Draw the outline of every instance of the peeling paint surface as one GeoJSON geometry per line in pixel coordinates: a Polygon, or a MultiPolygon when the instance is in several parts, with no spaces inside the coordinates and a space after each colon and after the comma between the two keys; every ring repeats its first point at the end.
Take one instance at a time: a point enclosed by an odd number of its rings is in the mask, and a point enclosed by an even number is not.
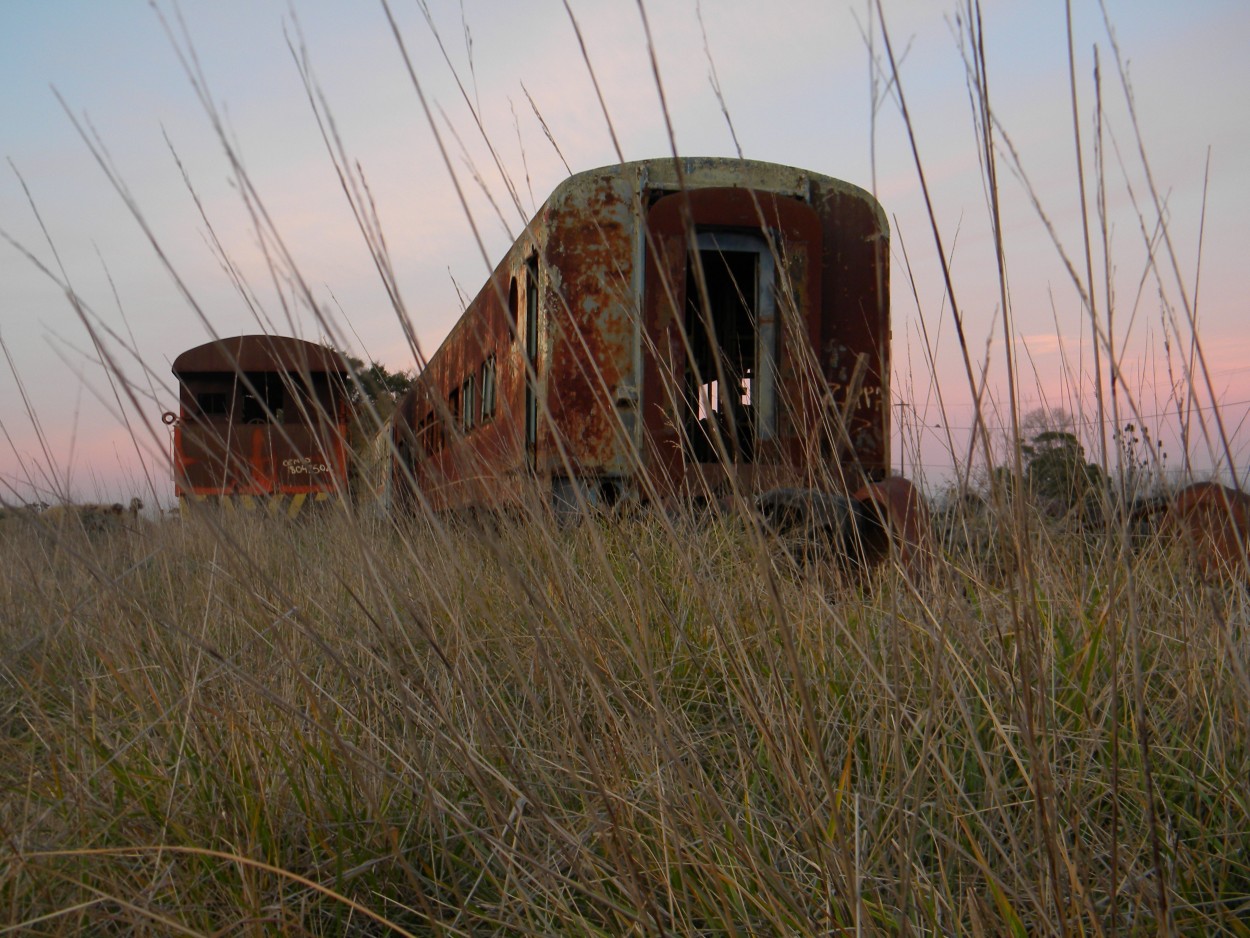
{"type": "Polygon", "coordinates": [[[847,183],[791,167],[732,159],[655,159],[589,171],[569,178],[551,196],[495,270],[396,411],[395,446],[400,451],[392,484],[401,491],[406,485],[436,508],[508,503],[532,480],[551,492],[561,479],[582,479],[584,491],[608,485],[648,499],[809,483],[813,478],[845,478],[848,490],[883,477],[888,466],[889,404],[888,236],[883,210],[866,192],[847,183]],[[711,383],[720,347],[700,278],[717,277],[725,313],[738,329],[766,299],[773,312],[767,332],[753,318],[755,349],[738,344],[727,390],[711,383]],[[748,271],[754,255],[774,282],[757,282],[747,274],[704,272],[705,260],[714,267],[718,254],[694,245],[701,235],[760,245],[755,254],[737,252],[734,270],[748,271]],[[496,412],[465,414],[464,402],[473,396],[485,361],[496,361],[496,412]],[[777,413],[765,429],[753,395],[769,367],[777,413]],[[729,425],[734,455],[707,456],[729,425]],[[733,313],[732,295],[743,275],[753,294],[733,313]],[[526,412],[531,403],[538,415],[535,439],[526,443],[526,412]],[[692,425],[709,434],[712,442],[692,443],[692,425]],[[536,337],[532,356],[526,352],[527,335],[536,337]]]}
{"type": "Polygon", "coordinates": [[[347,366],[335,353],[321,345],[287,337],[255,335],[220,339],[186,351],[176,358],[172,370],[180,386],[180,411],[171,416],[175,493],[184,505],[188,498],[243,496],[249,497],[339,494],[347,490],[347,413],[342,376],[347,366]]]}

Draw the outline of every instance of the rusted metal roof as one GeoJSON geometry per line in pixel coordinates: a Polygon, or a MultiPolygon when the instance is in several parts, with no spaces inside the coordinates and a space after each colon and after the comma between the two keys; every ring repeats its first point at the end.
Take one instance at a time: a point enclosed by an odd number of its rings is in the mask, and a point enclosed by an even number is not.
{"type": "Polygon", "coordinates": [[[344,373],[349,369],[339,353],[322,345],[295,338],[269,335],[242,335],[218,339],[185,351],[174,360],[172,371],[176,376],[207,372],[319,372],[344,373]]]}

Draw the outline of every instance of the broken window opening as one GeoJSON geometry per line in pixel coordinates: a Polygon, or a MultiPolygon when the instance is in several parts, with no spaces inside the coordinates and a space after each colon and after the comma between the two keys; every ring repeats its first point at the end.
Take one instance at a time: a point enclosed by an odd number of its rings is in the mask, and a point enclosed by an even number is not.
{"type": "Polygon", "coordinates": [[[196,407],[198,411],[198,416],[208,417],[213,416],[226,416],[229,412],[229,395],[224,392],[201,392],[196,395],[196,407]]]}
{"type": "Polygon", "coordinates": [[[484,361],[481,368],[481,421],[485,422],[494,416],[496,405],[496,374],[495,357],[492,352],[484,361]]]}
{"type": "Polygon", "coordinates": [[[510,282],[508,298],[508,308],[513,334],[517,336],[519,329],[519,308],[517,279],[515,275],[510,278],[510,282]]]}
{"type": "MultiPolygon", "coordinates": [[[[317,419],[319,403],[314,389],[305,381],[304,376],[296,372],[288,372],[284,377],[283,384],[287,400],[273,411],[278,422],[289,424],[309,423],[317,419]]],[[[317,377],[313,376],[313,382],[317,382],[317,377]]]]}
{"type": "Polygon", "coordinates": [[[240,388],[242,395],[242,422],[246,424],[264,424],[272,421],[281,422],[283,418],[285,397],[282,374],[271,372],[249,373],[245,375],[246,381],[240,381],[240,388]]]}
{"type": "MultiPolygon", "coordinates": [[[[714,379],[699,388],[698,403],[699,407],[698,416],[699,421],[707,420],[711,414],[721,412],[722,399],[719,393],[719,381],[714,379]]],[[[741,386],[742,395],[741,399],[743,406],[750,407],[752,403],[752,387],[754,380],[750,374],[742,379],[741,386]]]]}
{"type": "Polygon", "coordinates": [[[751,233],[699,232],[697,264],[693,252],[687,262],[685,327],[689,342],[684,381],[685,412],[683,419],[687,457],[696,462],[750,463],[755,460],[758,441],[771,438],[773,431],[773,389],[776,361],[773,274],[775,267],[765,239],[751,233]],[[704,286],[700,289],[700,267],[704,286]]]}
{"type": "Polygon", "coordinates": [[[464,433],[472,430],[475,424],[476,409],[475,396],[475,377],[471,375],[465,379],[461,389],[463,418],[463,427],[464,433]]]}
{"type": "Polygon", "coordinates": [[[526,261],[526,274],[525,279],[526,299],[525,356],[528,363],[525,384],[525,444],[528,464],[531,470],[537,469],[538,404],[539,328],[538,324],[539,304],[538,275],[538,256],[533,256],[526,261]]]}

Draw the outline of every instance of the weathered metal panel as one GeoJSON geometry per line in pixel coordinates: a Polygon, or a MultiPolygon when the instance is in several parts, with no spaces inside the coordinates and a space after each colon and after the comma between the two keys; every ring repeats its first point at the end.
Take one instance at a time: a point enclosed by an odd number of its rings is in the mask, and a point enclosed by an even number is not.
{"type": "Polygon", "coordinates": [[[217,339],[185,351],[174,360],[172,370],[176,377],[206,372],[286,372],[343,373],[347,371],[347,365],[338,354],[325,346],[290,337],[266,335],[243,335],[217,339]]]}
{"type": "Polygon", "coordinates": [[[420,487],[424,500],[435,509],[506,502],[513,494],[507,486],[501,487],[498,480],[519,471],[524,462],[521,419],[526,375],[517,336],[518,325],[508,304],[514,278],[520,295],[524,295],[524,248],[533,243],[525,237],[509,252],[415,381],[412,391],[396,406],[396,448],[406,439],[413,457],[407,465],[397,465],[392,479],[393,489],[400,502],[413,502],[412,485],[420,487]],[[493,360],[495,411],[488,416],[481,411],[481,377],[486,361],[493,360]],[[466,427],[460,396],[469,377],[474,377],[475,411],[471,426],[466,427]]]}
{"type": "Polygon", "coordinates": [[[662,196],[654,202],[647,218],[650,240],[646,291],[647,331],[657,354],[648,357],[644,391],[649,465],[667,495],[727,495],[732,474],[743,491],[758,490],[762,479],[793,485],[810,469],[811,454],[805,454],[807,441],[815,439],[819,389],[802,370],[803,356],[809,357],[822,308],[819,264],[812,259],[821,253],[822,229],[816,214],[805,202],[754,189],[721,186],[662,196]],[[683,451],[677,406],[686,353],[680,322],[687,304],[685,271],[690,250],[688,228],[763,231],[774,248],[777,271],[778,316],[780,323],[777,382],[779,398],[788,404],[778,410],[775,437],[762,444],[753,464],[739,465],[693,463],[683,451]]]}
{"type": "MultiPolygon", "coordinates": [[[[633,275],[634,241],[639,235],[631,205],[633,190],[627,177],[591,175],[563,188],[560,199],[550,212],[548,237],[544,252],[549,320],[550,363],[547,400],[551,413],[552,432],[558,433],[573,471],[624,473],[631,468],[629,432],[618,415],[618,402],[628,411],[634,391],[633,349],[638,317],[633,275]]],[[[553,445],[547,458],[550,471],[561,475],[569,469],[553,445]]]]}
{"type": "Polygon", "coordinates": [[[879,205],[863,190],[831,178],[789,167],[738,160],[697,158],[652,160],[597,169],[571,177],[552,194],[439,348],[397,414],[396,440],[421,437],[433,424],[436,447],[414,447],[411,466],[398,467],[394,482],[411,477],[433,508],[517,500],[533,479],[549,488],[563,476],[623,478],[645,490],[656,484],[660,492],[723,491],[731,476],[747,490],[841,476],[849,487],[882,476],[888,463],[888,227],[879,205]],[[693,463],[682,454],[674,419],[675,375],[684,354],[678,320],[685,315],[686,267],[694,228],[757,232],[775,253],[777,372],[777,420],[750,464],[693,463]],[[533,363],[540,420],[532,454],[525,444],[527,369],[525,296],[532,258],[538,277],[538,345],[533,363]],[[491,355],[496,364],[497,413],[468,425],[458,408],[468,378],[491,355]],[[846,419],[845,429],[828,430],[831,415],[846,419]]]}
{"type": "Polygon", "coordinates": [[[180,386],[180,412],[174,424],[173,455],[176,494],[180,497],[301,495],[344,492],[347,472],[347,427],[343,360],[330,349],[297,339],[268,336],[237,336],[208,343],[178,355],[173,369],[180,386]]]}
{"type": "Polygon", "coordinates": [[[212,425],[193,420],[179,423],[175,428],[175,467],[179,488],[198,494],[238,493],[265,494],[277,491],[300,493],[340,490],[345,476],[345,453],[342,426],[323,429],[294,425],[240,425],[216,420],[212,425]]]}
{"type": "Polygon", "coordinates": [[[813,204],[821,218],[825,235],[821,277],[826,306],[817,342],[826,375],[838,404],[848,415],[846,434],[834,444],[844,460],[850,455],[869,478],[882,479],[888,470],[890,428],[889,229],[880,206],[866,192],[830,179],[813,183],[813,204]]]}

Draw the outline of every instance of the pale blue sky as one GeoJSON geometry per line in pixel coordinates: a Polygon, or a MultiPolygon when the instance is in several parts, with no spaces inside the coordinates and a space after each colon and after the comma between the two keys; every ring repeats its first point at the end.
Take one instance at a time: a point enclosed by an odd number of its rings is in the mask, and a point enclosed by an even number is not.
{"type": "MultiPolygon", "coordinates": [[[[21,171],[78,294],[115,330],[134,329],[139,360],[151,373],[155,397],[127,411],[163,501],[172,491],[156,451],[166,444],[158,414],[174,403],[167,363],[207,334],[49,90],[53,85],[97,133],[163,249],[219,334],[254,331],[255,318],[222,271],[163,135],[182,159],[213,227],[273,322],[284,323],[289,290],[274,286],[222,150],[154,10],[143,0],[0,0],[0,153],[21,171]]],[[[459,313],[455,282],[471,296],[487,272],[401,61],[380,2],[202,0],[160,7],[180,36],[179,8],[207,80],[259,194],[320,303],[344,308],[358,351],[406,368],[404,342],[337,185],[287,44],[298,16],[312,64],[349,151],[368,176],[410,314],[427,349],[434,348],[459,313]]],[[[1106,5],[1131,76],[1143,138],[1188,289],[1192,295],[1207,150],[1212,158],[1199,300],[1204,340],[1228,418],[1240,422],[1250,399],[1250,336],[1246,331],[1250,233],[1250,55],[1250,5],[1243,2],[1168,3],[1109,0],[1106,5]]],[[[744,155],[808,168],[871,186],[868,57],[858,26],[869,19],[865,2],[654,0],[646,5],[679,148],[686,154],[730,154],[733,144],[711,87],[696,10],[701,8],[711,53],[744,155]]],[[[525,3],[429,0],[431,16],[528,211],[566,175],[521,90],[528,88],[574,172],[616,160],[567,16],[559,0],[525,3]],[[462,7],[472,41],[472,72],[468,65],[462,7]]],[[[141,463],[84,330],[62,292],[6,243],[0,243],[0,330],[49,442],[52,460],[80,498],[145,494],[141,463]]],[[[953,34],[954,2],[885,0],[884,9],[897,52],[906,48],[902,78],[975,355],[983,360],[988,337],[1001,346],[993,255],[961,58],[953,34]]],[[[1069,254],[1081,254],[1063,3],[991,0],[984,11],[992,102],[1069,254]]],[[[894,268],[896,393],[926,424],[920,461],[937,470],[945,460],[917,310],[898,249],[906,242],[953,427],[969,424],[968,398],[911,157],[894,102],[885,101],[876,123],[877,192],[896,227],[894,268]]],[[[1132,323],[1124,365],[1151,414],[1167,408],[1167,377],[1159,288],[1146,273],[1140,228],[1125,181],[1154,226],[1149,200],[1109,41],[1096,2],[1075,0],[1081,134],[1093,154],[1092,49],[1100,48],[1108,134],[1108,190],[1118,335],[1132,323]]],[[[1070,369],[1089,371],[1090,345],[1079,304],[1047,235],[1006,164],[1000,164],[1012,305],[1035,366],[1020,383],[1030,407],[1045,393],[1053,406],[1064,406],[1062,347],[1070,369]]],[[[571,0],[627,159],[661,155],[669,150],[636,3],[571,0]]],[[[425,92],[460,138],[446,136],[493,265],[521,224],[416,2],[394,0],[393,7],[425,92]],[[471,161],[505,214],[497,218],[466,167],[471,161]]],[[[8,367],[0,365],[0,497],[50,487],[45,460],[8,367]]],[[[48,264],[52,257],[14,172],[0,164],[0,228],[48,264]]],[[[124,373],[146,396],[149,380],[138,362],[121,352],[124,373]]],[[[295,329],[315,339],[321,329],[297,303],[295,329]]],[[[1001,354],[991,353],[990,385],[1002,387],[1001,354]]],[[[1180,304],[1168,269],[1163,297],[1180,304]]]]}

